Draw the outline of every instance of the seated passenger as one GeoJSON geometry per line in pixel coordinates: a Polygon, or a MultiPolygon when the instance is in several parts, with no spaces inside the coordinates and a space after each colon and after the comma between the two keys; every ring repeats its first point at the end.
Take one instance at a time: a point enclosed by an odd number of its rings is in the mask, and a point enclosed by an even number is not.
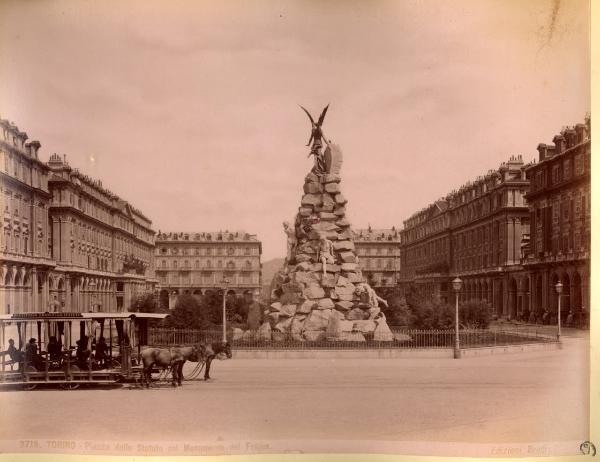
{"type": "Polygon", "coordinates": [[[15,347],[13,338],[9,339],[9,346],[7,350],[3,352],[2,351],[2,355],[8,355],[12,363],[20,363],[23,359],[23,353],[15,347]]]}
{"type": "Polygon", "coordinates": [[[100,338],[95,348],[95,358],[98,364],[98,365],[103,367],[105,365],[106,353],[108,348],[104,337],[100,337],[100,338]]]}
{"type": "Polygon", "coordinates": [[[31,338],[29,341],[25,351],[25,359],[27,363],[35,368],[40,371],[44,369],[43,361],[41,357],[38,353],[38,347],[37,342],[35,338],[31,338]]]}
{"type": "Polygon", "coordinates": [[[89,337],[85,336],[76,342],[77,346],[76,353],[76,358],[77,362],[82,368],[87,367],[90,354],[90,350],[87,347],[88,342],[88,338],[89,337]]]}
{"type": "Polygon", "coordinates": [[[60,343],[58,341],[55,336],[51,336],[48,343],[47,348],[48,353],[51,360],[59,360],[62,354],[62,347],[60,343]]]}

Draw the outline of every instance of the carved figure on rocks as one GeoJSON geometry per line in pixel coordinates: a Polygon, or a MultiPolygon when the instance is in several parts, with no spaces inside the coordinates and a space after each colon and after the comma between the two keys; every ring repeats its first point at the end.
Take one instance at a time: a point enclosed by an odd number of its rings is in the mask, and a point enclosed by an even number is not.
{"type": "Polygon", "coordinates": [[[322,268],[323,276],[327,275],[326,274],[326,264],[335,264],[335,259],[333,255],[333,243],[322,234],[320,234],[318,253],[317,258],[322,264],[322,268]]]}
{"type": "MultiPolygon", "coordinates": [[[[356,293],[359,295],[363,293],[368,294],[369,305],[370,304],[372,308],[379,308],[380,301],[384,306],[388,307],[387,301],[377,295],[375,291],[371,288],[369,284],[365,283],[357,283],[356,293]]],[[[374,318],[379,312],[375,313],[371,313],[374,318]]]]}
{"type": "Polygon", "coordinates": [[[293,252],[297,244],[297,241],[295,229],[292,227],[288,221],[283,222],[284,231],[287,237],[287,253],[286,262],[289,263],[293,260],[293,252]]]}

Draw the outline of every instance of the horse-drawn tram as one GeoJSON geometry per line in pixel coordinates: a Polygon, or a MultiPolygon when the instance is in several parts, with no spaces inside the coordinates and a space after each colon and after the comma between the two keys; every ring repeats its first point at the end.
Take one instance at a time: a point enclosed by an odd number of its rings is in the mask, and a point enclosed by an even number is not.
{"type": "Polygon", "coordinates": [[[142,347],[147,344],[148,321],[152,319],[164,319],[167,314],[149,313],[101,313],[73,312],[47,313],[18,313],[0,316],[0,385],[18,385],[30,390],[45,384],[59,385],[66,389],[76,389],[82,384],[107,384],[138,381],[142,375],[142,367],[139,360],[142,347]]]}

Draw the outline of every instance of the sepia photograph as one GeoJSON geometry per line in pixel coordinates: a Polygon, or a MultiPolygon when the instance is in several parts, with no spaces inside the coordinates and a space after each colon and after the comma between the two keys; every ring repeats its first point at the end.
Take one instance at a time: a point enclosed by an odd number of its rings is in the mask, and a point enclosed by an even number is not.
{"type": "Polygon", "coordinates": [[[413,456],[508,458],[597,455],[591,432],[592,205],[591,188],[591,4],[589,0],[347,0],[170,1],[0,0],[0,454],[48,454],[122,456],[213,456],[283,454],[389,454],[413,456]]]}

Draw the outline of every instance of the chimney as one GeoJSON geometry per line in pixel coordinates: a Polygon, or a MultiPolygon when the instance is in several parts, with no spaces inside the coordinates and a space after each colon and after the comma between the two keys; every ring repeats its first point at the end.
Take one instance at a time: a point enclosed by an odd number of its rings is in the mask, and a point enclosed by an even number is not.
{"type": "Polygon", "coordinates": [[[580,123],[575,126],[575,130],[577,135],[577,142],[580,143],[587,139],[587,135],[588,137],[587,129],[587,125],[583,124],[580,123]]]}
{"type": "Polygon", "coordinates": [[[562,153],[565,149],[566,141],[564,136],[560,134],[556,135],[553,139],[553,143],[554,143],[556,147],[555,152],[557,155],[562,153]]]}
{"type": "Polygon", "coordinates": [[[575,129],[571,127],[572,128],[568,128],[565,132],[564,135],[566,139],[566,145],[567,149],[572,147],[576,145],[578,142],[578,138],[577,133],[575,129]]]}
{"type": "Polygon", "coordinates": [[[38,151],[41,146],[40,142],[36,140],[32,140],[32,141],[25,144],[26,148],[28,149],[29,153],[30,156],[36,159],[38,159],[38,151]]]}
{"type": "Polygon", "coordinates": [[[539,154],[539,158],[540,162],[546,159],[548,154],[547,151],[548,151],[548,147],[546,144],[542,143],[540,143],[539,145],[538,143],[537,149],[539,154]]]}

